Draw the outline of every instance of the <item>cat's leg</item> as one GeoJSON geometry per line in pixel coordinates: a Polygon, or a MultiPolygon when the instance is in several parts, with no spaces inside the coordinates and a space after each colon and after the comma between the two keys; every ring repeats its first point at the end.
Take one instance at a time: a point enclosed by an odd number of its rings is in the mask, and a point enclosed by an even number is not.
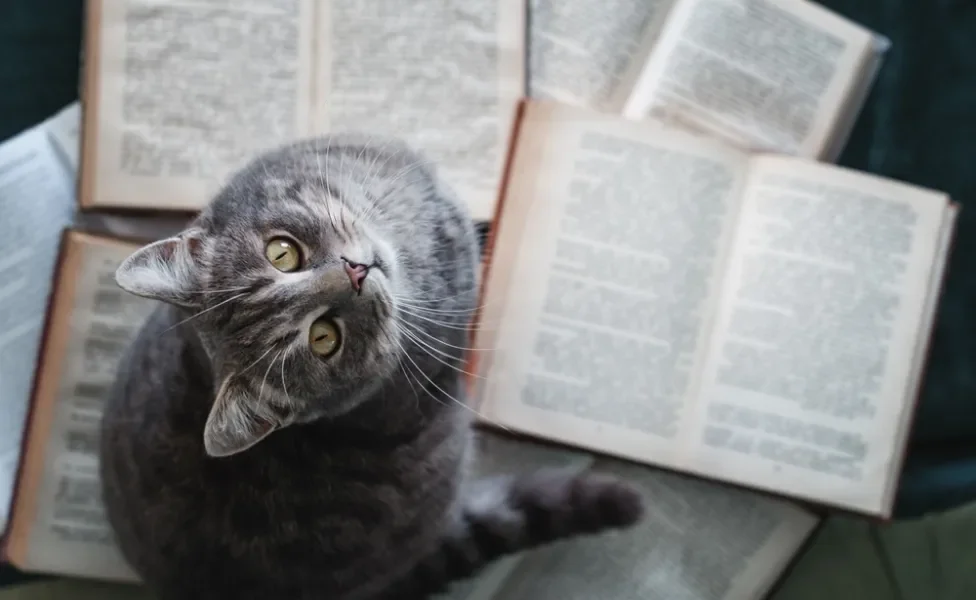
{"type": "Polygon", "coordinates": [[[437,551],[421,561],[409,575],[392,586],[376,600],[421,600],[445,589],[450,582],[472,576],[491,562],[504,556],[560,540],[634,525],[643,515],[643,501],[637,489],[618,478],[593,472],[564,469],[546,469],[520,476],[499,476],[472,481],[464,491],[456,520],[437,551]]]}

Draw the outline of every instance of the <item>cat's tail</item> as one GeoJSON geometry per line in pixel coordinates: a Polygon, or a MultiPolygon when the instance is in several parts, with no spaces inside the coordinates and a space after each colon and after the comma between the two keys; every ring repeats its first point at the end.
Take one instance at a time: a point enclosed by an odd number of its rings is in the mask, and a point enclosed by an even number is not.
{"type": "Polygon", "coordinates": [[[460,517],[437,551],[423,560],[407,576],[391,589],[389,598],[408,600],[421,599],[446,590],[449,583],[470,577],[496,559],[563,539],[631,526],[640,520],[644,509],[642,498],[635,488],[617,478],[589,471],[545,469],[527,475],[494,477],[474,481],[466,491],[460,517]]]}

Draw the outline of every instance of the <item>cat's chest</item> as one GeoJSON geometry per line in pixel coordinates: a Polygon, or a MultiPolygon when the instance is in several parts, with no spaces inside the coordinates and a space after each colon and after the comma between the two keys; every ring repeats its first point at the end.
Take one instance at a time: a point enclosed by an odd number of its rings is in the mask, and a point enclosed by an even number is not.
{"type": "Polygon", "coordinates": [[[258,539],[262,540],[262,551],[280,555],[277,559],[295,560],[304,552],[350,554],[373,552],[372,548],[401,538],[422,537],[440,529],[453,507],[458,478],[449,473],[424,473],[421,465],[399,464],[393,456],[382,466],[359,456],[326,457],[301,464],[267,465],[251,474],[251,478],[224,483],[220,489],[211,489],[205,511],[196,511],[202,527],[232,548],[248,548],[258,539]]]}

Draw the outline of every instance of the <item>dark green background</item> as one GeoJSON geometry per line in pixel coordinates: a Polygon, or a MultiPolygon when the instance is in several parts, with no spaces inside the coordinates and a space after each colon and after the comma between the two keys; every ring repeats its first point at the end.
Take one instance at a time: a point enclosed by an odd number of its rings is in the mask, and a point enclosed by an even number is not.
{"type": "MultiPolygon", "coordinates": [[[[976,44],[976,0],[822,0],[825,5],[888,36],[893,44],[841,163],[856,168],[949,192],[963,206],[924,388],[898,504],[899,517],[946,508],[976,498],[976,319],[972,314],[976,301],[976,44]]],[[[44,119],[77,97],[83,4],[82,0],[0,0],[0,141],[44,119]]]]}

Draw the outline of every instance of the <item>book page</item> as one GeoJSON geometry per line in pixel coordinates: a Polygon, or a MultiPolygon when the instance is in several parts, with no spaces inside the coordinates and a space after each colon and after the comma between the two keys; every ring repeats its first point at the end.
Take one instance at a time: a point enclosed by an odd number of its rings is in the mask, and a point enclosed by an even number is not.
{"type": "Polygon", "coordinates": [[[49,140],[45,126],[41,125],[28,130],[0,145],[0,533],[5,529],[19,461],[23,432],[30,402],[33,382],[59,248],[64,228],[70,224],[75,205],[73,190],[73,173],[65,170],[49,140]]]}
{"type": "Polygon", "coordinates": [[[866,73],[868,58],[875,47],[873,33],[807,0],[679,0],[650,61],[641,74],[623,113],[632,118],[656,117],[721,137],[738,146],[754,150],[820,158],[830,149],[834,129],[844,113],[848,96],[855,93],[866,73]]]}
{"type": "Polygon", "coordinates": [[[81,113],[80,101],[75,101],[65,107],[57,113],[44,121],[43,126],[53,145],[57,151],[66,169],[70,173],[73,184],[76,178],[79,164],[81,113]]]}
{"type": "Polygon", "coordinates": [[[177,2],[145,0],[94,0],[89,7],[90,18],[85,98],[82,204],[88,206],[195,210],[203,207],[229,175],[259,152],[309,133],[314,15],[314,0],[181,0],[177,2]]]}
{"type": "MultiPolygon", "coordinates": [[[[124,292],[115,284],[114,273],[118,266],[134,249],[128,245],[85,237],[76,237],[68,249],[77,256],[71,264],[75,271],[62,275],[73,280],[73,294],[63,330],[54,330],[49,334],[60,343],[61,355],[57,371],[41,372],[48,384],[39,390],[38,402],[47,402],[51,412],[47,438],[31,440],[44,445],[43,460],[36,470],[27,469],[28,476],[38,478],[31,525],[25,567],[31,570],[83,577],[135,581],[135,576],[116,548],[113,534],[104,516],[98,472],[98,441],[101,412],[114,380],[121,356],[156,303],[124,292]],[[57,396],[47,399],[41,397],[41,389],[48,389],[57,396]]],[[[38,435],[38,430],[32,427],[32,435],[38,435]]]]}
{"type": "Polygon", "coordinates": [[[650,54],[674,0],[531,0],[529,27],[529,97],[618,112],[618,97],[629,96],[638,73],[650,54]]]}
{"type": "Polygon", "coordinates": [[[324,0],[318,3],[317,87],[315,91],[316,131],[324,133],[354,130],[377,135],[399,137],[423,154],[466,204],[477,221],[492,219],[518,102],[525,93],[525,24],[526,0],[466,0],[457,3],[438,0],[324,0]]]}
{"type": "Polygon", "coordinates": [[[761,157],[755,163],[705,373],[693,440],[697,445],[694,468],[702,473],[861,512],[888,513],[890,479],[898,476],[903,436],[899,435],[914,410],[918,351],[927,341],[933,271],[941,270],[945,244],[946,197],[941,194],[839,168],[777,157],[761,157]]]}
{"type": "Polygon", "coordinates": [[[636,528],[573,540],[527,555],[494,599],[498,600],[649,600],[757,600],[764,597],[787,569],[818,523],[816,516],[789,503],[737,489],[623,462],[598,461],[596,469],[615,472],[641,488],[648,512],[636,528]]]}
{"type": "Polygon", "coordinates": [[[677,440],[685,426],[687,402],[697,394],[694,387],[717,294],[721,267],[737,215],[738,199],[747,157],[726,145],[650,122],[636,123],[608,114],[535,101],[526,107],[491,263],[475,348],[491,350],[478,356],[479,375],[484,377],[477,394],[484,421],[626,458],[672,464],[679,461],[677,440]]]}

